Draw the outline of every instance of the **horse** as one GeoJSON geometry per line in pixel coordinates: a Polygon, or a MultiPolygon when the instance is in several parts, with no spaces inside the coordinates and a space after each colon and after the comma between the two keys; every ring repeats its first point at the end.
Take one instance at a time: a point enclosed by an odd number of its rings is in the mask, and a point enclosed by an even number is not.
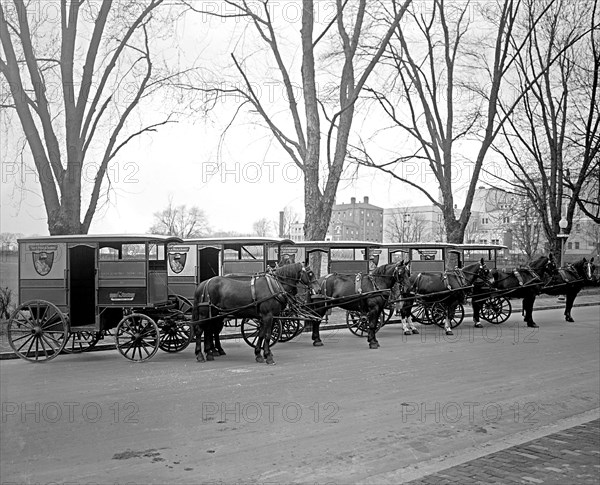
{"type": "Polygon", "coordinates": [[[503,295],[512,298],[522,298],[524,319],[528,327],[535,328],[539,327],[533,320],[532,313],[536,297],[541,291],[542,287],[546,284],[557,268],[553,254],[547,256],[541,256],[529,264],[529,266],[522,266],[509,271],[493,269],[492,274],[494,278],[494,288],[503,295]]]}
{"type": "MultiPolygon", "coordinates": [[[[411,275],[410,284],[402,294],[403,300],[399,309],[405,336],[418,332],[411,319],[411,311],[415,298],[419,298],[427,308],[434,303],[441,303],[443,310],[444,328],[446,335],[453,335],[450,322],[459,303],[463,303],[471,292],[471,288],[480,293],[486,288],[491,288],[494,281],[490,270],[486,265],[483,259],[464,267],[442,272],[424,272],[411,275]]],[[[477,315],[482,305],[478,304],[477,315]]]]}
{"type": "Polygon", "coordinates": [[[595,273],[594,257],[590,261],[584,258],[576,262],[557,269],[550,279],[542,289],[542,293],[550,295],[566,295],[566,302],[564,314],[566,322],[575,322],[571,315],[571,311],[576,297],[582,288],[589,285],[594,285],[598,282],[595,273]]]}
{"type": "Polygon", "coordinates": [[[216,276],[201,283],[195,291],[192,315],[194,336],[196,343],[195,354],[198,362],[205,362],[201,349],[201,334],[205,331],[205,352],[208,360],[213,360],[215,355],[226,355],[220,344],[219,334],[223,327],[224,318],[237,317],[259,318],[261,322],[258,339],[255,349],[255,360],[260,363],[275,364],[269,343],[272,331],[273,317],[279,315],[287,305],[287,294],[296,295],[299,283],[318,292],[317,280],[312,270],[301,263],[295,263],[276,268],[268,273],[257,275],[245,280],[241,280],[223,276],[216,276]],[[263,356],[259,355],[262,349],[263,356]]]}
{"type": "MultiPolygon", "coordinates": [[[[388,300],[391,288],[396,284],[403,286],[408,285],[409,267],[403,262],[387,264],[376,268],[369,274],[344,275],[335,273],[324,276],[318,280],[321,290],[321,295],[327,297],[322,304],[312,307],[321,318],[329,307],[327,299],[339,300],[334,305],[349,311],[356,311],[366,315],[369,323],[367,339],[370,349],[376,349],[380,346],[376,337],[377,322],[388,300]]],[[[312,338],[314,346],[323,346],[320,336],[320,320],[313,320],[312,325],[312,338]]]]}

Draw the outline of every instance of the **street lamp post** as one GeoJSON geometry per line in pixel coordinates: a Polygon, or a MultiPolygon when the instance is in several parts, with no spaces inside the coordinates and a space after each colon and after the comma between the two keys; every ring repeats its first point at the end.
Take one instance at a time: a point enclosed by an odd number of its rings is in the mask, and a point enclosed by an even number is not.
{"type": "MultiPolygon", "coordinates": [[[[561,244],[560,245],[560,250],[559,267],[563,268],[564,260],[564,250],[565,242],[569,235],[565,231],[569,223],[563,215],[559,223],[560,232],[557,236],[560,240],[561,244]]],[[[564,301],[566,296],[560,295],[558,298],[559,301],[564,301]]]]}

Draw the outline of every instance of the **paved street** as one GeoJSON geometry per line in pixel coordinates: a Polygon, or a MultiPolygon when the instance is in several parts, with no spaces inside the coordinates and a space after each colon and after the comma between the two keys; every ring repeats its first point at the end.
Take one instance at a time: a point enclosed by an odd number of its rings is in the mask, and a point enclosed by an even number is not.
{"type": "Polygon", "coordinates": [[[0,361],[0,392],[2,404],[0,483],[341,483],[397,483],[412,480],[439,483],[435,474],[454,474],[455,482],[481,481],[476,471],[484,469],[504,483],[517,483],[521,480],[556,480],[562,483],[584,483],[598,450],[589,427],[566,432],[558,449],[542,438],[597,419],[600,399],[600,329],[599,306],[576,308],[576,324],[565,324],[561,310],[539,311],[535,317],[541,329],[527,329],[517,313],[505,324],[477,330],[464,323],[451,338],[434,327],[424,328],[422,334],[404,337],[399,326],[384,327],[379,334],[380,350],[368,350],[366,341],[341,330],[325,333],[325,347],[313,348],[308,334],[274,348],[277,366],[254,364],[252,349],[238,340],[224,342],[228,355],[206,364],[195,363],[191,347],[180,354],[159,353],[151,362],[133,365],[113,351],[61,356],[46,365],[36,365],[17,360],[0,361]],[[577,474],[563,482],[565,464],[577,474]]]}

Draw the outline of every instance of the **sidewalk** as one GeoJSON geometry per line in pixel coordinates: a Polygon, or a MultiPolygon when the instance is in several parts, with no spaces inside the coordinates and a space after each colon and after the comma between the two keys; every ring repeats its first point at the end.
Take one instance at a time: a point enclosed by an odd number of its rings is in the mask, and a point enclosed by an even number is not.
{"type": "Polygon", "coordinates": [[[490,483],[509,484],[597,484],[600,473],[600,418],[583,424],[486,455],[406,483],[417,485],[468,484],[490,483]]]}

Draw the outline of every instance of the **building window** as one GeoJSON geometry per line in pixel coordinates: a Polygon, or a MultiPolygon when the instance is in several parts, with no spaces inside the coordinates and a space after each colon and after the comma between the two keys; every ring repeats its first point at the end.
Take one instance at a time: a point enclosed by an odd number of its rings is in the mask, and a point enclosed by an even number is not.
{"type": "Polygon", "coordinates": [[[571,250],[572,248],[572,242],[568,242],[567,245],[567,249],[571,250]]]}
{"type": "Polygon", "coordinates": [[[576,250],[580,249],[580,243],[578,242],[576,242],[574,243],[575,247],[576,250]]]}
{"type": "Polygon", "coordinates": [[[503,223],[507,224],[510,223],[510,217],[503,217],[503,223]]]}
{"type": "Polygon", "coordinates": [[[482,224],[488,224],[489,219],[486,217],[481,219],[482,224]]]}

